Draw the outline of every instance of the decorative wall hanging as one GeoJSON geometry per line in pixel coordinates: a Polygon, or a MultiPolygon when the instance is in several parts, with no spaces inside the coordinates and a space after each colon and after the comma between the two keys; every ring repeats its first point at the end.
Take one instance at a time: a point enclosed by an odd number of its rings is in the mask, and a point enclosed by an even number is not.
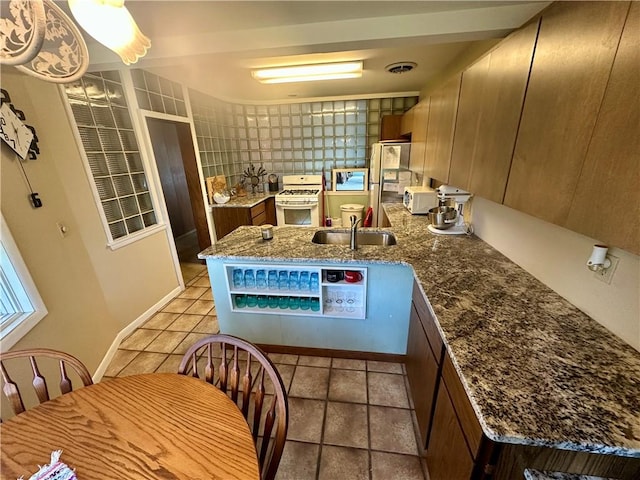
{"type": "MultiPolygon", "coordinates": [[[[69,17],[51,0],[10,0],[3,3],[0,20],[0,64],[12,65],[23,72],[49,82],[60,83],[69,83],[79,79],[86,71],[89,65],[88,49],[80,31],[69,17]]],[[[118,54],[126,65],[133,63],[146,54],[151,44],[150,40],[141,32],[122,0],[68,0],[69,6],[76,19],[92,37],[118,54]]]]}
{"type": "Polygon", "coordinates": [[[5,142],[24,159],[35,160],[40,152],[38,145],[38,139],[35,128],[32,126],[24,124],[26,118],[23,111],[16,109],[12,103],[9,93],[4,89],[0,89],[0,112],[3,112],[0,116],[0,135],[5,142]],[[23,155],[24,144],[28,135],[24,130],[26,127],[31,133],[27,153],[23,155]],[[20,136],[20,145],[17,150],[16,141],[11,141],[16,135],[20,136]],[[3,113],[9,111],[6,115],[3,113]]]}
{"type": "Polygon", "coordinates": [[[30,61],[36,56],[43,44],[46,26],[43,0],[23,0],[21,1],[10,1],[8,5],[2,8],[8,13],[7,17],[0,18],[0,64],[13,65],[20,65],[30,61]]]}
{"type": "MultiPolygon", "coordinates": [[[[26,159],[35,160],[39,150],[37,143],[38,139],[34,128],[23,123],[26,119],[24,114],[21,110],[17,110],[11,103],[11,99],[8,92],[4,89],[0,89],[0,136],[7,145],[15,151],[21,159],[26,159]]],[[[18,164],[25,179],[30,193],[29,195],[31,204],[35,209],[43,206],[42,200],[38,197],[38,192],[34,192],[21,160],[18,160],[18,164]]]]}
{"type": "Polygon", "coordinates": [[[15,67],[28,74],[53,83],[69,83],[82,77],[89,65],[89,57],[86,44],[79,30],[67,15],[51,0],[43,0],[46,25],[43,45],[35,58],[24,64],[15,67]]]}

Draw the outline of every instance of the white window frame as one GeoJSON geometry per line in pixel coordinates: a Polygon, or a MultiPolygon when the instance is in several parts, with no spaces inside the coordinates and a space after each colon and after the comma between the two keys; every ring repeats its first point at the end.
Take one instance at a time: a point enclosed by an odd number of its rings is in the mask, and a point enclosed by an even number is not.
{"type": "Polygon", "coordinates": [[[160,232],[167,230],[167,224],[165,215],[161,213],[155,182],[151,180],[148,153],[140,140],[140,127],[136,116],[132,110],[132,104],[137,109],[137,102],[131,104],[132,97],[135,101],[135,96],[131,94],[131,88],[130,72],[122,70],[118,70],[127,101],[127,107],[133,123],[133,128],[138,146],[145,174],[149,183],[149,191],[156,219],[156,224],[120,238],[114,239],[109,228],[109,223],[105,214],[97,187],[80,135],[77,123],[63,85],[60,85],[58,89],[69,121],[72,126],[72,130],[85,171],[107,240],[107,247],[114,251],[160,232]]]}
{"type": "Polygon", "coordinates": [[[19,313],[14,314],[8,319],[2,319],[0,326],[0,350],[6,351],[12,347],[48,314],[46,307],[13,238],[3,215],[0,212],[0,246],[2,250],[0,254],[0,262],[2,266],[0,273],[0,294],[6,302],[7,297],[19,313]]]}

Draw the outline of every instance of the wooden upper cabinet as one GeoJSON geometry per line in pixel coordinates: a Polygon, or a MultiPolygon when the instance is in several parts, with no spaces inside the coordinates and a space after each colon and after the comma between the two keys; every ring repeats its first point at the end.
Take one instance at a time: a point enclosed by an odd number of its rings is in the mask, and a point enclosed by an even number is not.
{"type": "Polygon", "coordinates": [[[401,138],[401,134],[400,132],[401,128],[402,115],[384,115],[381,119],[380,136],[380,140],[396,140],[401,138]]]}
{"type": "Polygon", "coordinates": [[[407,137],[411,135],[413,130],[413,124],[414,112],[416,109],[416,105],[402,115],[401,123],[400,128],[400,136],[407,137]]]}
{"type": "Polygon", "coordinates": [[[425,148],[429,111],[429,98],[420,101],[412,109],[413,113],[412,142],[410,153],[410,158],[409,169],[422,175],[424,170],[425,148]]]}
{"type": "Polygon", "coordinates": [[[634,2],[631,6],[614,62],[611,75],[571,206],[565,227],[640,255],[640,168],[640,4],[634,2]],[[616,207],[620,213],[613,216],[608,210],[616,207]]]}
{"type": "Polygon", "coordinates": [[[566,223],[569,210],[605,90],[629,7],[629,2],[557,2],[543,13],[536,49],[504,201],[505,205],[554,223],[562,225],[566,223]]]}
{"type": "Polygon", "coordinates": [[[449,178],[449,170],[460,88],[462,73],[453,77],[431,95],[430,100],[429,119],[425,152],[425,176],[447,184],[449,178]]]}
{"type": "Polygon", "coordinates": [[[490,57],[488,54],[463,72],[457,116],[452,150],[449,180],[450,184],[459,188],[468,189],[472,161],[478,138],[478,129],[482,113],[483,94],[490,64],[490,57]]]}
{"type": "MultiPolygon", "coordinates": [[[[489,64],[481,100],[481,116],[478,126],[467,188],[473,194],[502,204],[508,178],[533,55],[538,34],[539,21],[535,21],[511,34],[490,53],[489,64]]],[[[456,185],[452,179],[451,184],[456,185]]]]}

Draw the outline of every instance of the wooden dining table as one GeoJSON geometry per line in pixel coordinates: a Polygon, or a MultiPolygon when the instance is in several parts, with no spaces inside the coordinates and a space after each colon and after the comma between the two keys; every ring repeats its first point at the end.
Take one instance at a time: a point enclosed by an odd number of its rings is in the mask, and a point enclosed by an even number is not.
{"type": "Polygon", "coordinates": [[[61,461],[76,471],[77,480],[126,480],[185,479],[258,480],[260,476],[255,446],[247,423],[237,405],[217,388],[201,380],[183,375],[158,373],[137,375],[112,379],[61,395],[12,418],[0,425],[0,478],[14,480],[21,476],[28,478],[38,470],[38,465],[48,464],[53,450],[62,450],[61,461]]]}

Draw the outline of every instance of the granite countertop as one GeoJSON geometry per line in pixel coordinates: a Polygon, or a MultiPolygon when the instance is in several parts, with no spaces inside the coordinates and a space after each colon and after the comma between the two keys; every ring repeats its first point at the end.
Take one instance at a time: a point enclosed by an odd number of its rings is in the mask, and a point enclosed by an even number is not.
{"type": "Polygon", "coordinates": [[[396,235],[398,245],[388,247],[360,246],[356,252],[339,245],[315,245],[311,241],[315,228],[275,227],[273,241],[262,241],[259,227],[241,227],[201,254],[201,258],[211,257],[250,261],[265,260],[281,262],[366,263],[406,264],[413,268],[416,278],[435,314],[439,328],[451,357],[487,437],[498,442],[543,446],[640,458],[640,353],[617,337],[489,245],[473,235],[436,235],[428,232],[426,216],[411,216],[401,204],[385,204],[384,208],[393,227],[387,228],[396,235]]]}
{"type": "Polygon", "coordinates": [[[215,203],[210,205],[212,208],[241,207],[250,208],[271,197],[274,197],[278,192],[271,192],[269,193],[258,193],[254,194],[248,193],[244,196],[233,196],[228,202],[223,204],[219,204],[215,203]]]}
{"type": "Polygon", "coordinates": [[[558,472],[549,472],[530,469],[526,469],[524,473],[525,480],[616,480],[614,479],[585,475],[564,473],[558,472]]]}

